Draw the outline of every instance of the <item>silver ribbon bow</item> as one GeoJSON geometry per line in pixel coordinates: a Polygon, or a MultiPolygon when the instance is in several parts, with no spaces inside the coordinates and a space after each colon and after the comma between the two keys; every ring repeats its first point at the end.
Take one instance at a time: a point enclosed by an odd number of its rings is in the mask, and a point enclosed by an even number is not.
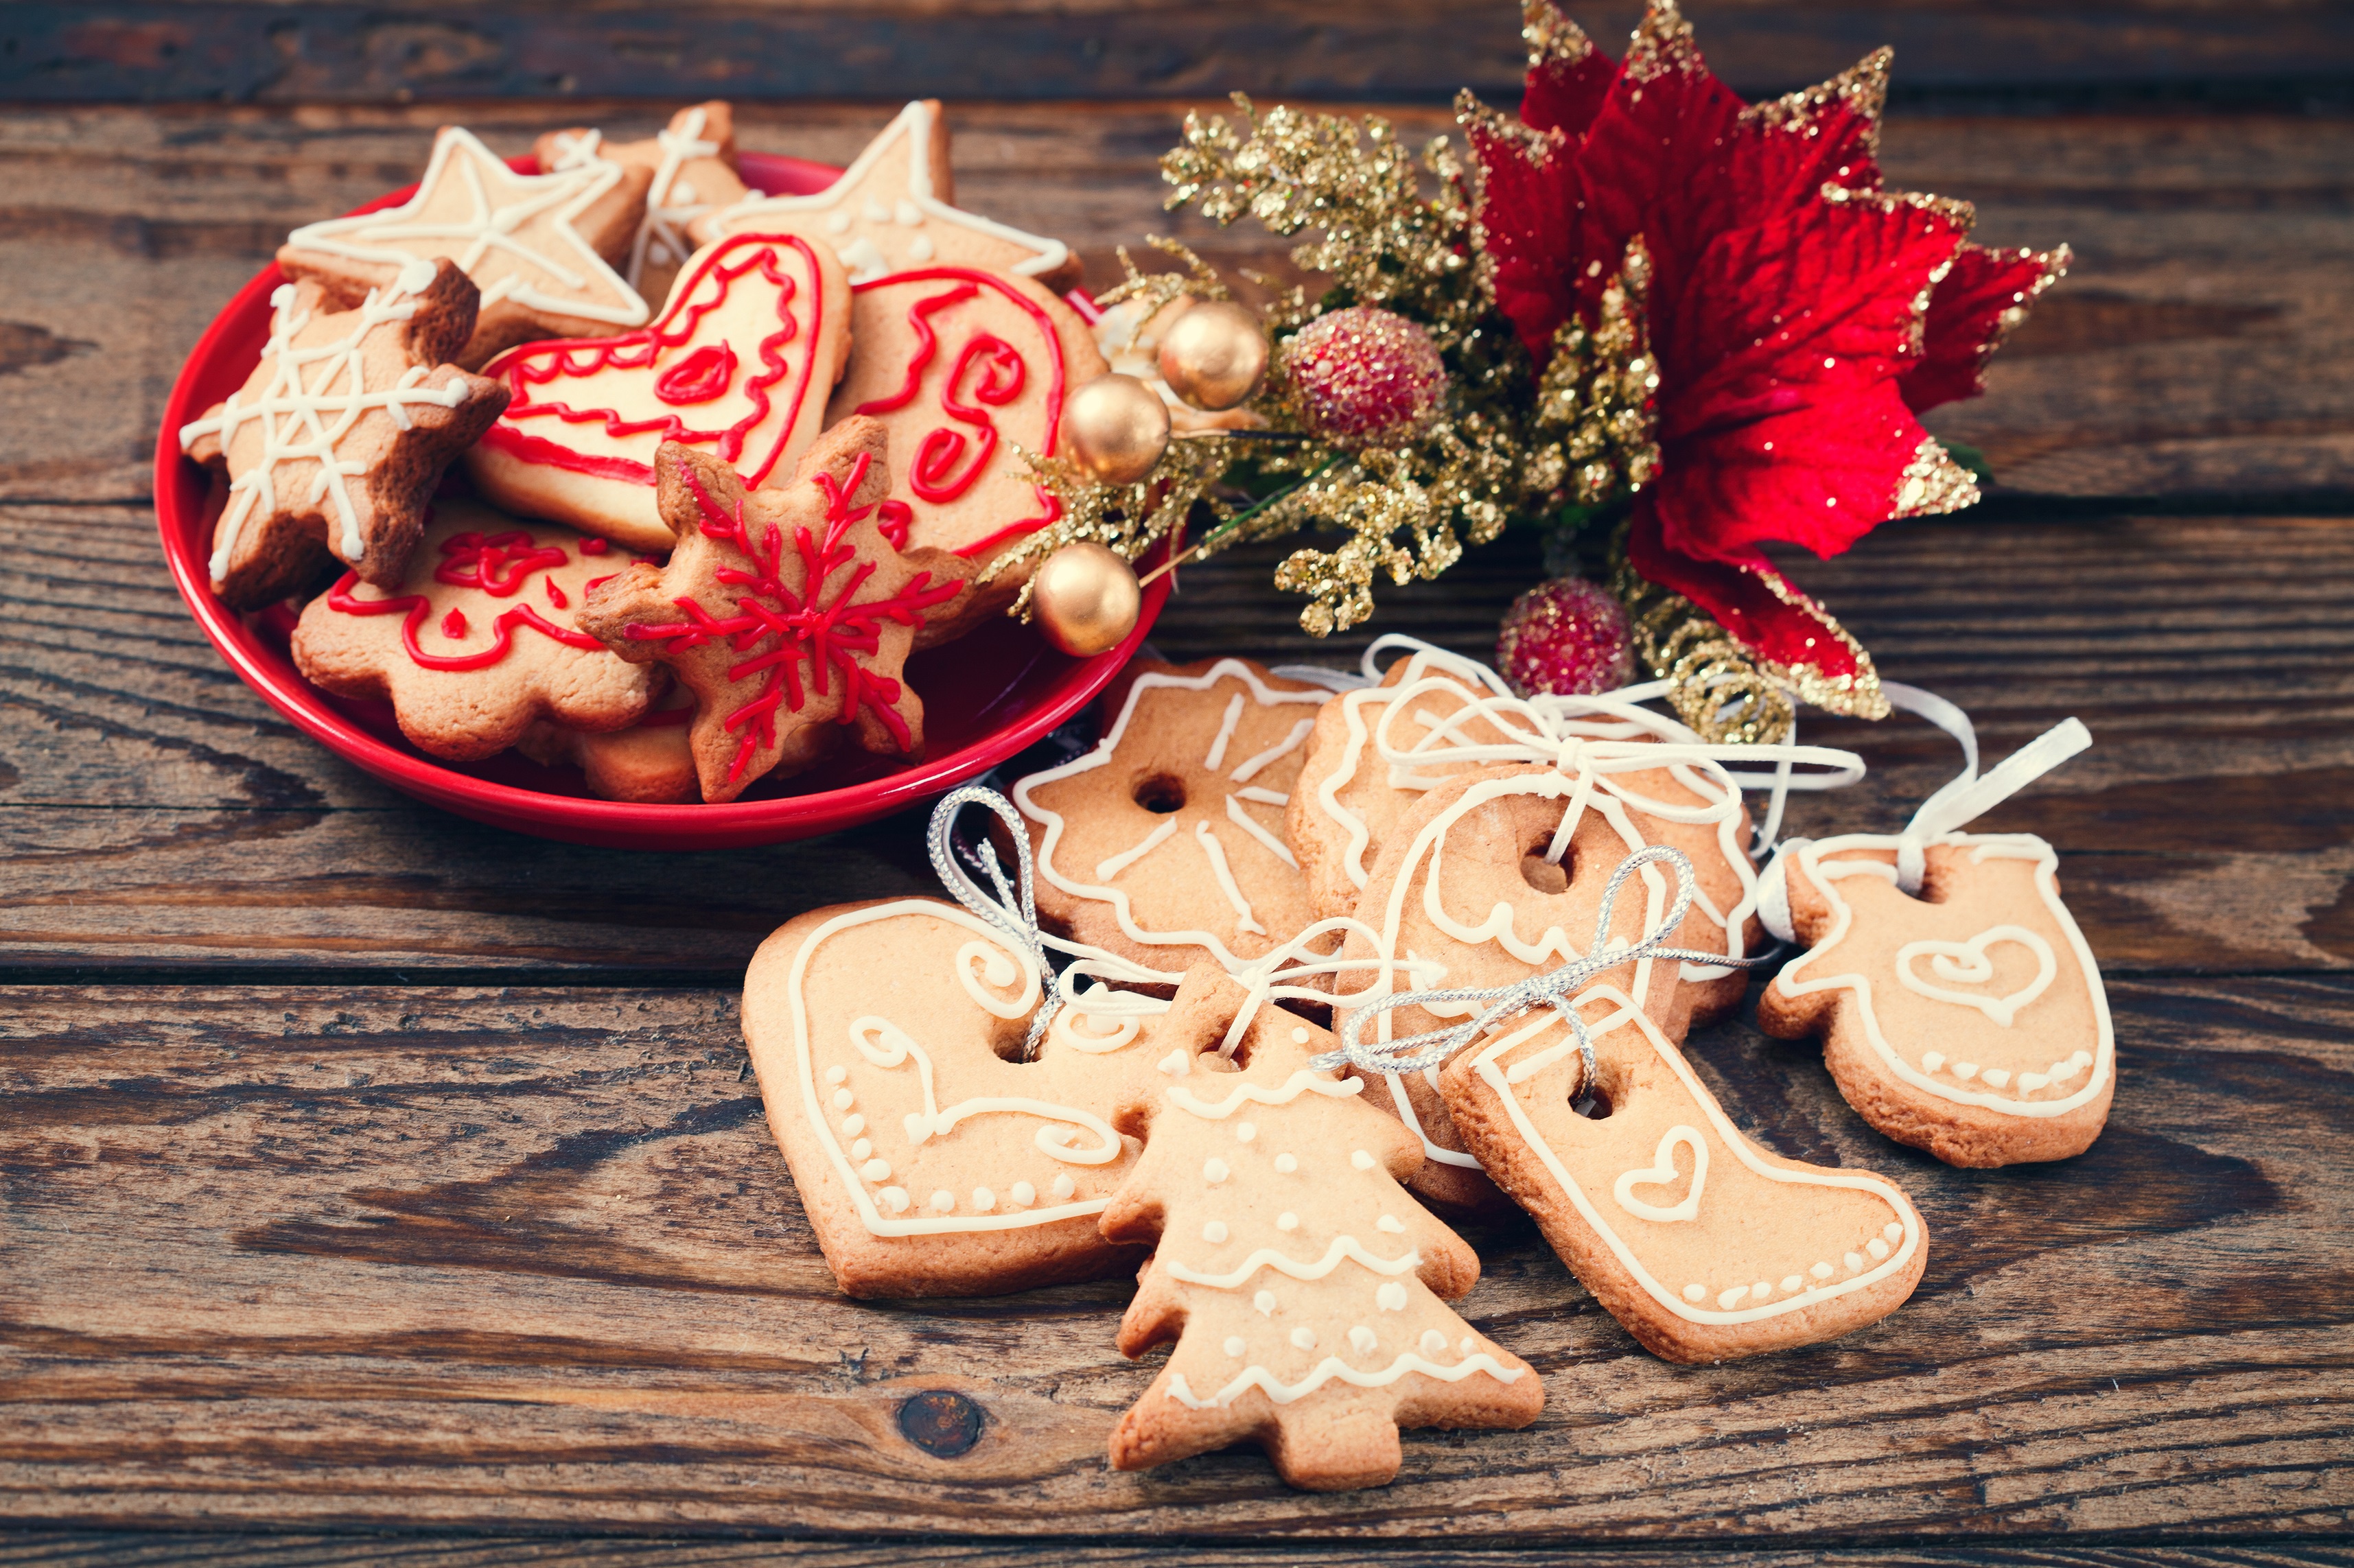
{"type": "Polygon", "coordinates": [[[1034,873],[1027,829],[1013,804],[1002,795],[982,784],[968,784],[951,791],[938,801],[929,821],[928,846],[931,862],[943,885],[965,907],[1000,931],[1035,965],[1041,987],[1041,1003],[1031,1022],[1023,1054],[1023,1061],[1034,1058],[1045,1030],[1065,1000],[1037,922],[1034,897],[1034,873]],[[1009,885],[990,837],[980,838],[976,856],[996,887],[993,900],[955,857],[955,821],[966,805],[981,804],[998,817],[1008,829],[1016,859],[1017,882],[1009,885]]]}
{"type": "Polygon", "coordinates": [[[1590,1033],[1569,1002],[1572,996],[1600,974],[1647,957],[1725,967],[1753,967],[1770,961],[1770,957],[1734,959],[1723,954],[1698,953],[1669,946],[1669,937],[1680,927],[1694,895],[1695,881],[1690,859],[1673,846],[1655,845],[1636,851],[1616,867],[1601,895],[1594,938],[1585,956],[1523,980],[1494,987],[1410,991],[1382,997],[1343,1014],[1341,1048],[1316,1055],[1310,1065],[1331,1071],[1351,1065],[1367,1072],[1404,1074],[1435,1067],[1514,1014],[1543,1004],[1553,1007],[1578,1039],[1586,1084],[1594,1083],[1596,1066],[1590,1033]],[[1616,899],[1628,878],[1649,864],[1670,864],[1677,878],[1677,895],[1655,932],[1630,945],[1611,947],[1609,936],[1616,899]],[[1373,1015],[1408,1005],[1427,1007],[1433,1002],[1486,1004],[1467,1022],[1395,1040],[1367,1044],[1361,1040],[1364,1023],[1373,1015]]]}

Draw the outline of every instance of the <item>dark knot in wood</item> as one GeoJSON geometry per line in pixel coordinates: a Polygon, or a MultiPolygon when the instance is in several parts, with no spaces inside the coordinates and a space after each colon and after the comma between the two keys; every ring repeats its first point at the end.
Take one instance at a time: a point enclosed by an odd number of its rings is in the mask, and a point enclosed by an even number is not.
{"type": "Polygon", "coordinates": [[[901,1404],[896,1414],[899,1429],[911,1444],[938,1457],[951,1458],[963,1455],[978,1442],[984,1422],[982,1408],[963,1394],[949,1391],[931,1391],[914,1395],[901,1404]]]}

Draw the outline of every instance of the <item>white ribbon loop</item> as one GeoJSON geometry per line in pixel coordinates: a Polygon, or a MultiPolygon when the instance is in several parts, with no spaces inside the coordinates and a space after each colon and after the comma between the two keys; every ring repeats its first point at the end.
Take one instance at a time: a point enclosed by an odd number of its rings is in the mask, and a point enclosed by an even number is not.
{"type": "Polygon", "coordinates": [[[1962,772],[1923,802],[1898,839],[1897,885],[1909,895],[1918,895],[1925,872],[1925,849],[1927,842],[1967,825],[2020,790],[2091,746],[2093,737],[2080,720],[2071,717],[2020,747],[1986,775],[1978,775],[1979,752],[1973,725],[1966,713],[1956,705],[1927,691],[1892,681],[1882,687],[1893,705],[1928,720],[1953,736],[1962,747],[1965,760],[1962,772]]]}
{"type": "Polygon", "coordinates": [[[1029,1025],[1023,1059],[1034,1058],[1041,1037],[1066,998],[1048,959],[1045,939],[1038,927],[1034,898],[1034,873],[1027,830],[1010,800],[983,785],[966,785],[949,792],[937,804],[928,826],[928,849],[933,866],[945,888],[968,909],[1002,933],[1034,966],[1042,984],[1042,1001],[1029,1025]],[[994,885],[997,896],[993,900],[955,858],[954,821],[965,806],[981,804],[999,818],[1009,831],[1016,859],[1017,884],[1009,886],[990,838],[981,836],[975,852],[994,885]]]}
{"type": "Polygon", "coordinates": [[[1646,957],[1720,966],[1751,967],[1767,960],[1687,951],[1667,945],[1691,905],[1696,886],[1691,862],[1679,849],[1659,845],[1638,849],[1619,863],[1606,884],[1598,906],[1595,934],[1585,956],[1521,981],[1496,987],[1405,991],[1383,997],[1347,1011],[1342,1017],[1341,1047],[1312,1058],[1310,1065],[1329,1070],[1350,1065],[1368,1072],[1407,1074],[1437,1065],[1511,1016],[1538,1005],[1553,1005],[1578,1037],[1589,1084],[1596,1067],[1588,1032],[1570,1004],[1574,994],[1600,974],[1646,957]],[[1613,943],[1609,935],[1616,899],[1628,879],[1646,865],[1663,863],[1674,869],[1677,895],[1659,924],[1633,944],[1613,943]],[[1367,1019],[1400,1007],[1470,1003],[1482,1009],[1467,1022],[1392,1041],[1365,1044],[1361,1037],[1367,1019]]]}

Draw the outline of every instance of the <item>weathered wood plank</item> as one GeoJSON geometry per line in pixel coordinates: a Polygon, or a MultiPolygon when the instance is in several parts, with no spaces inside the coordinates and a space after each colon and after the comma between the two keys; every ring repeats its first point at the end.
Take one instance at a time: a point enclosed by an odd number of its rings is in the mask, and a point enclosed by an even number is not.
{"type": "MultiPolygon", "coordinates": [[[[931,887],[913,819],[739,856],[663,856],[562,846],[476,827],[409,801],[345,766],[260,705],[206,645],[164,574],[147,515],[133,507],[0,507],[0,546],[17,565],[0,602],[0,970],[94,975],[133,969],[329,969],[730,979],[767,931],[808,906],[931,887]]],[[[2046,834],[2062,848],[2072,904],[2110,969],[2306,969],[2354,964],[2354,529],[2292,520],[2121,519],[2061,525],[1964,519],[1885,527],[1841,560],[1792,566],[1875,651],[1886,673],[1945,693],[1977,715],[1995,756],[2073,713],[2095,730],[2095,748],[1988,821],[2046,834]]],[[[1179,660],[1231,652],[1347,664],[1373,630],[1405,630],[1484,657],[1510,598],[1543,574],[1534,539],[1519,534],[1472,554],[1445,580],[1396,592],[1371,629],[1320,645],[1297,630],[1295,602],[1267,586],[1275,550],[1244,551],[1185,571],[1155,644],[1179,660]]],[[[1876,770],[1859,789],[1795,803],[1789,831],[1892,830],[1958,766],[1958,752],[1925,725],[1810,724],[1808,736],[1863,749],[1876,770]]]]}
{"type": "Polygon", "coordinates": [[[2350,1521],[2354,1193],[2341,1153],[2354,1107],[2354,980],[2320,978],[2117,983],[2122,1081],[2110,1130],[2087,1156],[2057,1168],[1957,1172],[1877,1139],[1843,1107],[1813,1054],[1731,1024],[1697,1038],[1691,1055],[1738,1119],[1783,1153],[1892,1172],[1916,1195],[1935,1239],[1924,1287],[1894,1318],[1831,1346],[1718,1368],[1673,1368],[1642,1354],[1517,1222],[1474,1228],[1488,1270],[1466,1314],[1542,1371],[1551,1402],[1530,1431],[1410,1436],[1399,1486],[1337,1498],[1288,1493],[1252,1455],[1213,1456],[1140,1478],[1105,1470],[1105,1434],[1150,1376],[1110,1348],[1123,1282],[909,1309],[837,1298],[759,1117],[727,991],[16,988],[0,1017],[0,1517],[80,1526],[607,1528],[656,1534],[716,1529],[1257,1542],[1430,1536],[1490,1546],[1701,1539],[1789,1546],[2190,1531],[2238,1536],[2343,1531],[2350,1521]],[[980,1441],[957,1457],[933,1457],[902,1435],[898,1405],[924,1390],[958,1391],[985,1413],[980,1441]]]}
{"type": "MultiPolygon", "coordinates": [[[[518,1563],[546,1568],[712,1568],[716,1565],[791,1561],[823,1568],[902,1568],[918,1550],[924,1562],[959,1568],[1031,1568],[1049,1552],[1054,1562],[1114,1567],[1175,1561],[1214,1568],[1309,1568],[1363,1562],[1362,1547],[1139,1543],[909,1541],[558,1539],[539,1536],[397,1535],[372,1532],[259,1536],[117,1531],[0,1532],[0,1568],[339,1568],[345,1564],[398,1564],[401,1568],[470,1568],[518,1563]]],[[[1999,1546],[1878,1545],[1869,1550],[1612,1546],[1580,1550],[1576,1562],[1594,1568],[1970,1568],[1999,1563],[2020,1568],[2339,1568],[2354,1560],[2354,1547],[2330,1541],[2202,1541],[2086,1545],[2007,1542],[1999,1546]]],[[[1388,1543],[1379,1561],[1403,1568],[1528,1568],[1562,1562],[1559,1548],[1463,1547],[1388,1543]]]]}
{"type": "MultiPolygon", "coordinates": [[[[1938,413],[1936,429],[1985,448],[2012,489],[2077,496],[2326,496],[2336,509],[2354,495],[2354,121],[2289,116],[1960,118],[1897,114],[1887,128],[1885,161],[1894,182],[1978,198],[1981,239],[2001,245],[2074,244],[2079,266],[1996,364],[1988,397],[1938,413]]],[[[143,495],[161,405],[189,345],[293,225],[348,207],[416,177],[436,122],[460,117],[510,152],[549,125],[590,119],[635,134],[660,123],[659,109],[603,103],[493,101],[400,108],[11,108],[0,111],[0,154],[12,169],[0,224],[0,500],[121,500],[143,495]]],[[[1185,101],[1096,105],[959,104],[960,198],[979,209],[1070,240],[1098,281],[1114,277],[1113,246],[1172,230],[1227,265],[1267,263],[1276,249],[1251,227],[1225,231],[1162,210],[1155,164],[1186,106],[1217,100],[1207,88],[1185,101]]],[[[885,117],[875,106],[748,105],[741,122],[746,146],[838,162],[851,158],[885,117]]],[[[1452,129],[1445,111],[1408,109],[1396,117],[1417,136],[1452,129]]]]}
{"type": "MultiPolygon", "coordinates": [[[[988,4],[695,4],[641,12],[535,3],[276,5],[232,0],[152,0],[140,4],[14,5],[0,38],[0,96],[59,100],[392,101],[413,96],[486,98],[587,93],[644,97],[723,90],[748,97],[901,98],[922,95],[1082,99],[1233,89],[1442,101],[1460,84],[1505,87],[1519,74],[1516,16],[1508,5],[1470,7],[1445,28],[1412,0],[1354,5],[1326,0],[1126,6],[1096,3],[1048,8],[1019,0],[988,4]]],[[[2260,23],[2223,9],[2130,0],[2094,6],[2022,8],[1989,3],[1883,5],[1851,0],[1808,0],[1771,8],[1695,5],[1711,58],[1733,82],[1777,91],[1833,70],[1882,42],[1898,46],[1914,87],[1955,90],[2327,81],[2354,67],[2354,26],[2322,0],[2291,0],[2264,7],[2260,23]]],[[[1575,7],[1596,36],[1616,48],[1638,11],[1618,4],[1575,7]]]]}

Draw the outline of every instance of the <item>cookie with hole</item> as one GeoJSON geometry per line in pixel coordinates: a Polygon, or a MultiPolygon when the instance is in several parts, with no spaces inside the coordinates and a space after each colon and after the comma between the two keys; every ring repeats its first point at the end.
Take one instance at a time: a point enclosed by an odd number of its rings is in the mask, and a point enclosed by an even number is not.
{"type": "Polygon", "coordinates": [[[1249,661],[1229,658],[1182,666],[1138,660],[1107,690],[1103,739],[1095,749],[1069,764],[1029,775],[1011,793],[1027,823],[1037,866],[1039,916],[1058,933],[1172,978],[1204,961],[1235,973],[1264,964],[1312,923],[1307,882],[1283,831],[1284,812],[1315,715],[1331,694],[1327,688],[1277,676],[1249,661]]]}
{"type": "MultiPolygon", "coordinates": [[[[1595,944],[1606,887],[1621,862],[1654,842],[1675,848],[1691,859],[1695,884],[1731,908],[1742,895],[1736,879],[1713,855],[1713,828],[1652,818],[1586,773],[1506,765],[1468,771],[1423,793],[1375,860],[1341,958],[1377,960],[1369,970],[1342,972],[1335,988],[1338,1012],[1404,991],[1511,985],[1584,956],[1595,944]]],[[[1455,1210],[1500,1207],[1496,1190],[1455,1131],[1434,1070],[1381,1075],[1380,1099],[1422,1136],[1428,1161],[1415,1188],[1432,1202],[1455,1210]]],[[[1703,969],[1695,983],[1678,961],[1644,956],[1602,976],[1628,991],[1672,1041],[1725,1009],[1726,982],[1703,969]]],[[[1674,898],[1676,883],[1661,865],[1647,865],[1612,908],[1608,938],[1631,945],[1659,927],[1674,898]]],[[[1478,1008],[1459,1003],[1444,1015],[1410,1002],[1369,1018],[1366,1038],[1398,1038],[1459,1022],[1478,1008]]],[[[1697,897],[1669,941],[1677,948],[1721,951],[1721,932],[1697,897]]],[[[1647,796],[1682,789],[1664,769],[1621,776],[1647,796]]]]}
{"type": "Polygon", "coordinates": [[[2088,1149],[2104,1128],[2115,1082],[2115,1035],[2097,963],[2060,895],[2055,851],[2037,836],[1945,833],[1923,845],[1917,893],[1903,888],[1899,837],[1855,834],[1787,846],[1771,874],[1785,886],[1790,926],[1808,950],[1786,965],[1760,995],[1759,1027],[1780,1038],[1821,1037],[1827,1065],[1844,1097],[1876,1130],[1959,1167],[1988,1167],[2069,1158],[2088,1149]]]}
{"type": "Polygon", "coordinates": [[[1773,1154],[1742,1134],[1638,999],[1607,979],[1574,999],[1593,1054],[1551,1008],[1507,1021],[1448,1061],[1437,1076],[1454,1127],[1496,1181],[1528,1212],[1569,1269],[1645,1348],[1671,1362],[1711,1362],[1790,1348],[1847,1334],[1887,1316],[1911,1297],[1925,1267],[1928,1238],[1919,1213],[1899,1186],[1868,1171],[1824,1169],[1773,1154]]]}

